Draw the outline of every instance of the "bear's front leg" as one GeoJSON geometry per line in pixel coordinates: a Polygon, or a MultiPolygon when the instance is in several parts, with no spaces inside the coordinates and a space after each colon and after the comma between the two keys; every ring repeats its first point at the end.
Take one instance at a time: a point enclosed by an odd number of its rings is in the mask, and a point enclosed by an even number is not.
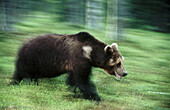
{"type": "Polygon", "coordinates": [[[79,89],[83,92],[83,97],[86,99],[100,101],[101,100],[96,90],[96,88],[94,84],[91,83],[93,82],[88,82],[86,83],[82,82],[81,84],[80,81],[77,85],[79,89]]]}
{"type": "Polygon", "coordinates": [[[70,86],[75,86],[76,84],[73,73],[69,73],[68,77],[67,78],[66,84],[70,86]]]}
{"type": "Polygon", "coordinates": [[[86,99],[99,101],[101,100],[98,94],[95,86],[94,83],[90,82],[90,78],[91,70],[92,67],[90,61],[87,59],[86,59],[79,57],[81,58],[74,57],[77,59],[74,59],[73,72],[72,70],[73,75],[72,73],[73,76],[71,76],[71,80],[73,78],[75,82],[75,86],[78,87],[83,94],[83,97],[86,99]],[[78,58],[80,62],[76,62],[77,60],[78,58]]]}
{"type": "Polygon", "coordinates": [[[90,81],[89,76],[90,75],[84,76],[86,75],[83,75],[76,78],[76,86],[80,89],[83,94],[83,97],[86,99],[100,101],[101,100],[97,92],[95,85],[90,81]]]}

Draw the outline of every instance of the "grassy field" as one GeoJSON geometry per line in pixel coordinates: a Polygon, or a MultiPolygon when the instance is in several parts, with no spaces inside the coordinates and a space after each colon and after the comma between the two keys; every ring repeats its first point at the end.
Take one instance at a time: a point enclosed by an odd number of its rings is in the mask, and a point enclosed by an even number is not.
{"type": "MultiPolygon", "coordinates": [[[[45,33],[53,33],[70,34],[76,33],[82,30],[80,26],[79,29],[70,26],[60,27],[60,29],[56,27],[55,29],[50,31],[39,29],[41,30],[31,30],[32,26],[28,24],[29,29],[22,28],[24,33],[0,33],[0,109],[5,109],[9,110],[13,109],[32,110],[42,109],[47,110],[120,110],[118,109],[127,110],[170,110],[170,43],[170,34],[164,34],[160,33],[131,29],[127,29],[125,33],[126,33],[126,40],[120,41],[116,41],[118,43],[120,51],[125,58],[125,66],[128,72],[128,76],[120,80],[117,80],[112,76],[107,75],[103,70],[97,68],[93,68],[93,74],[91,78],[93,80],[97,87],[98,92],[102,99],[102,102],[98,104],[94,101],[85,100],[72,93],[72,88],[70,88],[65,84],[65,80],[68,75],[63,75],[59,77],[48,79],[40,79],[39,87],[33,84],[35,83],[29,81],[25,79],[18,85],[12,86],[8,86],[13,73],[17,52],[19,48],[26,40],[35,35],[45,33]],[[64,30],[61,28],[68,28],[64,30]]],[[[92,31],[86,30],[99,39],[102,40],[108,44],[110,44],[114,41],[103,37],[104,33],[102,32],[92,31]]]]}

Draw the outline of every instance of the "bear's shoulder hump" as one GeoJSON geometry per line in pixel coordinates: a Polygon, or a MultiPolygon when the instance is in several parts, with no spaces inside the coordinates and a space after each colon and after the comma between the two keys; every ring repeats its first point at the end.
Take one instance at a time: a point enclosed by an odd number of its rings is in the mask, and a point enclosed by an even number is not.
{"type": "Polygon", "coordinates": [[[80,33],[76,34],[79,41],[80,40],[81,41],[85,41],[94,39],[94,37],[87,32],[78,32],[80,33]]]}

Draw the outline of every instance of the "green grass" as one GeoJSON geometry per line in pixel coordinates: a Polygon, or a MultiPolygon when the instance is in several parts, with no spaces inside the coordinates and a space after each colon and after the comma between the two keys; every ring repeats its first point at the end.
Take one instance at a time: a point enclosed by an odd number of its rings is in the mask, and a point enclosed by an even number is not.
{"type": "MultiPolygon", "coordinates": [[[[37,24],[32,23],[28,23],[29,26],[24,26],[27,24],[18,24],[18,28],[21,27],[26,27],[21,29],[24,33],[1,33],[0,40],[0,109],[14,109],[35,110],[39,109],[60,110],[85,110],[89,109],[102,110],[116,110],[120,109],[131,110],[142,110],[146,109],[159,110],[166,110],[170,109],[170,43],[170,39],[169,34],[164,34],[153,32],[131,29],[126,29],[126,40],[117,42],[119,46],[119,50],[125,58],[124,65],[129,73],[127,77],[126,77],[121,80],[117,80],[112,76],[107,75],[103,70],[97,68],[93,68],[93,73],[92,78],[97,88],[98,92],[102,99],[102,102],[98,104],[94,101],[85,100],[72,93],[72,88],[70,88],[65,84],[65,80],[68,75],[63,75],[59,77],[48,79],[40,79],[40,84],[38,87],[28,80],[24,80],[18,85],[12,86],[8,86],[13,73],[17,52],[20,46],[28,39],[35,35],[46,33],[56,33],[67,34],[76,33],[84,29],[78,29],[69,25],[60,26],[61,24],[51,27],[55,29],[50,30],[38,28],[34,30],[30,28],[35,28],[37,24]],[[164,93],[166,94],[159,94],[159,92],[164,93]]],[[[92,30],[86,30],[95,36],[99,39],[105,41],[108,45],[115,41],[103,37],[104,33],[105,32],[101,32],[92,30]]],[[[42,27],[46,25],[42,23],[42,27]]]]}

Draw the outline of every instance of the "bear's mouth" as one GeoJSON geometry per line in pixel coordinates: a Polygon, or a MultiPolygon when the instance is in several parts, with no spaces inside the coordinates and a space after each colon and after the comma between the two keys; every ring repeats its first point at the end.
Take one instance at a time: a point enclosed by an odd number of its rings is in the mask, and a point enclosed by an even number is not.
{"type": "Polygon", "coordinates": [[[117,71],[108,72],[106,69],[105,71],[111,75],[114,75],[116,79],[121,79],[123,77],[117,73],[117,71]]]}
{"type": "Polygon", "coordinates": [[[121,77],[115,70],[114,74],[115,72],[115,76],[117,79],[121,79],[121,77]]]}

